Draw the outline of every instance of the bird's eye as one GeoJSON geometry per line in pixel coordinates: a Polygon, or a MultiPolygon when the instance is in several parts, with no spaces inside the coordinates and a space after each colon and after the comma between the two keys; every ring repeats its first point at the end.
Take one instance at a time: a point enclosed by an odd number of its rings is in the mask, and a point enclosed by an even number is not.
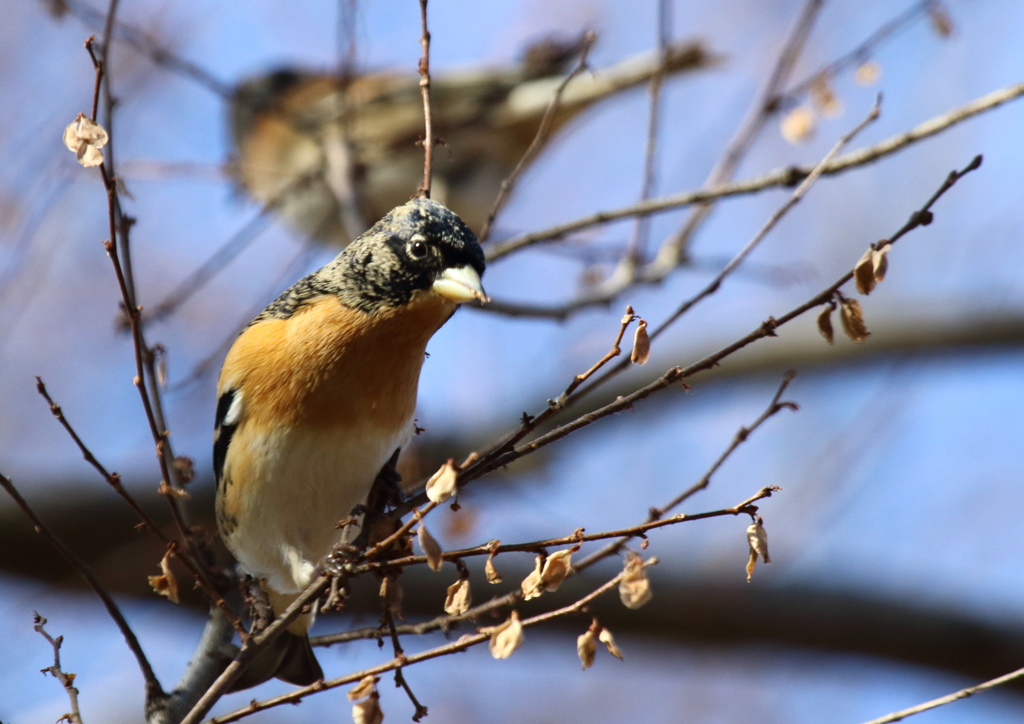
{"type": "Polygon", "coordinates": [[[427,255],[428,251],[427,243],[418,240],[412,242],[408,247],[410,255],[414,258],[421,259],[427,255]]]}

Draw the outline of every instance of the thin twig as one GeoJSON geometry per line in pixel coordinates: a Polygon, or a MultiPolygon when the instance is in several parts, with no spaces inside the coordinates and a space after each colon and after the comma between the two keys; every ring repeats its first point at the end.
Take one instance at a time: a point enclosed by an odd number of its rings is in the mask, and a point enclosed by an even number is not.
{"type": "Polygon", "coordinates": [[[48,392],[42,379],[37,376],[37,391],[49,404],[51,412],[64,428],[78,447],[85,460],[96,469],[105,480],[125,501],[139,517],[145,527],[163,543],[167,545],[173,541],[157,526],[127,491],[121,483],[120,476],[115,472],[111,473],[98,461],[67,420],[63,413],[62,408],[53,401],[48,392]]]}
{"type": "MultiPolygon", "coordinates": [[[[412,717],[413,722],[418,722],[424,717],[428,715],[428,709],[419,702],[405,678],[403,673],[402,666],[397,666],[394,670],[394,674],[396,687],[403,688],[408,697],[414,706],[415,711],[412,717]]],[[[400,642],[391,610],[385,610],[384,617],[393,646],[394,660],[399,661],[407,660],[400,642]]]]}
{"type": "MultiPolygon", "coordinates": [[[[490,633],[479,633],[471,635],[466,635],[454,642],[419,653],[393,660],[365,670],[297,689],[286,694],[262,701],[252,701],[248,706],[209,720],[204,724],[224,724],[244,718],[254,713],[288,703],[296,703],[305,697],[320,691],[359,681],[367,676],[382,674],[400,667],[404,667],[443,656],[464,651],[471,647],[489,641],[490,633]]],[[[626,574],[624,570],[607,582],[570,605],[520,621],[525,629],[559,617],[581,612],[590,603],[603,594],[615,588],[626,574]]],[[[656,557],[643,562],[644,567],[657,564],[656,557]]]]}
{"type": "MultiPolygon", "coordinates": [[[[658,13],[657,34],[659,63],[657,71],[652,75],[648,90],[649,97],[648,122],[645,149],[642,185],[639,200],[644,201],[652,195],[656,181],[655,166],[660,120],[660,112],[662,88],[666,68],[671,31],[670,3],[666,0],[658,0],[658,13]]],[[[623,261],[627,266],[626,274],[631,275],[633,269],[645,263],[646,249],[650,233],[650,218],[645,215],[640,215],[635,218],[632,236],[626,256],[623,261]]]]}
{"type": "Polygon", "coordinates": [[[432,164],[434,141],[430,97],[430,87],[431,83],[429,66],[430,34],[428,29],[427,12],[428,0],[419,0],[421,15],[421,36],[420,40],[422,53],[418,66],[420,77],[419,83],[423,100],[425,133],[423,142],[424,150],[424,175],[422,184],[416,192],[416,196],[429,199],[431,194],[432,164]]]}
{"type": "Polygon", "coordinates": [[[502,181],[499,191],[478,237],[479,243],[484,243],[489,237],[494,220],[505,204],[515,184],[524,170],[534,159],[548,139],[565,90],[569,83],[587,67],[587,59],[592,46],[596,39],[596,35],[592,30],[585,34],[578,61],[556,88],[546,108],[533,140],[509,176],[502,181]]]}
{"type": "Polygon", "coordinates": [[[953,693],[909,708],[894,712],[882,717],[863,723],[866,724],[888,724],[956,701],[970,697],[977,693],[1001,686],[1024,677],[1024,667],[977,685],[965,688],[953,693]]]}
{"type": "Polygon", "coordinates": [[[145,681],[146,700],[150,701],[157,697],[162,697],[164,692],[138,640],[115,602],[95,577],[91,570],[77,555],[48,525],[42,521],[20,494],[10,479],[0,473],[0,484],[33,523],[35,530],[51,544],[85,580],[102,601],[108,613],[114,621],[136,659],[145,681]]]}
{"type": "Polygon", "coordinates": [[[41,670],[45,673],[49,673],[61,683],[68,695],[72,711],[62,716],[57,722],[66,720],[74,724],[83,724],[78,701],[79,690],[73,685],[76,675],[72,673],[67,673],[62,670],[60,658],[60,650],[64,636],[53,637],[44,629],[47,619],[34,611],[34,630],[42,635],[52,646],[54,659],[54,665],[41,670]]]}
{"type": "MultiPolygon", "coordinates": [[[[767,189],[783,186],[796,186],[812,172],[813,168],[791,166],[779,168],[753,178],[670,195],[595,214],[537,232],[521,235],[489,247],[486,251],[487,261],[491,263],[523,248],[558,239],[577,231],[642,214],[656,213],[715,199],[757,193],[767,189]]],[[[822,170],[822,175],[833,175],[866,165],[939,133],[967,119],[998,107],[1024,95],[1024,81],[995,91],[966,104],[934,117],[905,132],[893,136],[874,145],[861,148],[838,157],[822,170]]],[[[638,281],[658,281],[666,275],[667,271],[658,276],[651,270],[639,276],[638,281]]],[[[537,316],[563,318],[568,314],[560,309],[538,312],[537,316]]],[[[608,303],[609,298],[601,298],[581,305],[608,303]]]]}

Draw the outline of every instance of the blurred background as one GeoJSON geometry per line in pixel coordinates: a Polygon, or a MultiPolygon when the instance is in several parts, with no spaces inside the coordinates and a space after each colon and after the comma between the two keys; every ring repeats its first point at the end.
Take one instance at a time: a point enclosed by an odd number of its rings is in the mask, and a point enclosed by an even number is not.
{"type": "MultiPolygon", "coordinates": [[[[432,722],[658,721],[860,722],[1024,666],[1021,511],[1024,507],[1024,264],[1022,187],[1024,104],[1015,101],[871,165],[822,180],[719,291],[655,342],[651,359],[580,403],[580,412],[640,386],[672,366],[689,364],[805,301],[852,267],[868,245],[895,232],[952,171],[983,153],[984,165],[937,202],[934,221],[893,247],[887,279],[862,303],[871,338],[858,346],[841,336],[829,348],[808,314],[681,388],[653,397],[467,489],[459,513],[443,510],[430,529],[445,548],[527,540],[630,526],[698,480],[738,430],[760,415],[789,367],[800,372],[786,394],[801,411],[784,411],[751,436],[684,513],[733,506],[769,484],[785,489],[760,505],[774,560],[745,582],[747,520],[721,517],[662,529],[650,535],[654,600],[638,612],[625,611],[612,596],[594,609],[626,655],[623,663],[601,653],[592,669],[580,672],[575,646],[586,616],[527,631],[525,645],[505,662],[481,649],[405,670],[432,722]]],[[[91,103],[94,73],[82,42],[102,31],[103,7],[51,0],[11,4],[0,34],[0,381],[0,470],[94,568],[120,602],[166,689],[172,688],[198,640],[205,615],[196,597],[176,607],[147,589],[163,551],[83,459],[34,389],[38,374],[91,449],[155,515],[165,515],[151,440],[135,388],[132,343],[120,327],[116,281],[100,241],[108,236],[105,195],[96,171],[81,168],[60,141],[63,128],[91,103]]],[[[121,1],[112,55],[116,163],[132,228],[135,281],[143,307],[155,308],[232,239],[239,253],[171,313],[147,325],[148,340],[166,347],[168,423],[176,453],[194,458],[193,511],[213,531],[210,445],[219,350],[269,299],[338,252],[260,206],[239,184],[228,102],[238,83],[283,68],[330,73],[351,56],[357,70],[414,74],[420,51],[417,3],[121,1]]],[[[525,411],[536,412],[609,348],[626,302],[656,326],[746,243],[790,192],[775,189],[722,201],[691,241],[689,260],[659,285],[630,288],[613,305],[585,309],[561,322],[465,309],[434,337],[421,381],[418,446],[404,462],[407,480],[493,440],[525,411]]],[[[793,164],[812,165],[884,95],[882,114],[851,146],[870,145],[1024,78],[1024,6],[1014,0],[952,1],[915,14],[829,82],[839,107],[816,108],[816,132],[787,141],[779,125],[808,95],[787,96],[740,165],[737,179],[793,164]],[[861,86],[854,70],[869,60],[878,77],[861,86]]],[[[59,683],[37,672],[52,663],[51,648],[31,629],[34,609],[64,638],[63,668],[76,673],[85,721],[138,721],[143,683],[131,655],[100,604],[5,497],[0,508],[0,721],[53,721],[69,708],[59,683]]],[[[796,0],[671,2],[671,38],[698,41],[714,62],[664,79],[654,195],[700,187],[767,78],[804,4],[796,0]]],[[[496,241],[634,202],[640,194],[649,101],[642,85],[595,104],[565,124],[523,176],[490,236],[496,241]]],[[[597,70],[657,47],[657,1],[527,0],[499,3],[435,0],[429,5],[434,76],[514,67],[532,42],[597,32],[589,63],[597,70]]],[[[550,306],[573,299],[610,273],[630,242],[629,219],[492,263],[483,281],[496,301],[550,306]]],[[[785,88],[797,87],[919,2],[825,2],[785,88]]],[[[921,715],[921,722],[1020,722],[1022,688],[1018,684],[921,715]]],[[[407,620],[439,614],[454,568],[409,576],[405,582],[407,620]]],[[[334,691],[253,718],[268,723],[347,718],[348,701],[334,691]]],[[[318,651],[328,677],[391,659],[370,641],[318,651]]],[[[615,560],[571,581],[542,604],[568,603],[618,572],[615,560]]],[[[373,605],[318,620],[316,634],[376,622],[373,605]]],[[[412,706],[386,676],[380,688],[389,721],[412,716],[412,706]]],[[[508,591],[532,566],[529,555],[496,558],[508,591]]],[[[650,249],[679,227],[687,210],[653,216],[650,249]]],[[[288,689],[276,683],[222,700],[215,714],[288,689]]],[[[439,645],[439,635],[406,642],[407,653],[439,645]]],[[[474,577],[477,602],[492,592],[474,577]]]]}

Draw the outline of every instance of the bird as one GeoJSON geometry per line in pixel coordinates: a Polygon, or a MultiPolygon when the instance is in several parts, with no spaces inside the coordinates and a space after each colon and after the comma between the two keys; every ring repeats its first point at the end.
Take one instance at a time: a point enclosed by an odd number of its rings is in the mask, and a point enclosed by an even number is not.
{"type": "MultiPolygon", "coordinates": [[[[342,247],[364,228],[363,219],[375,219],[410,196],[422,168],[423,104],[418,76],[412,73],[380,71],[346,76],[296,68],[282,68],[246,79],[235,87],[230,103],[230,132],[233,148],[228,168],[238,187],[307,237],[342,247]]],[[[443,146],[434,152],[434,197],[456,213],[479,234],[503,181],[510,175],[533,140],[544,113],[569,61],[583,50],[583,37],[573,40],[544,39],[528,47],[519,65],[495,69],[469,69],[437,74],[431,81],[432,125],[443,146]]],[[[650,52],[574,78],[565,89],[551,131],[556,130],[596,102],[650,80],[660,67],[657,53],[650,52]]],[[[670,44],[666,53],[665,72],[671,74],[708,67],[719,60],[697,41],[670,44]]]]}
{"type": "MultiPolygon", "coordinates": [[[[218,382],[213,457],[216,486],[216,520],[220,535],[244,572],[259,581],[277,615],[316,577],[318,562],[337,545],[351,542],[356,525],[337,526],[364,502],[378,473],[412,437],[419,376],[429,340],[463,302],[487,300],[481,281],[485,266],[484,255],[473,233],[459,217],[437,201],[417,197],[394,209],[324,266],[288,288],[241,332],[226,355],[218,382]]],[[[234,688],[247,688],[275,676],[296,685],[309,685],[324,676],[307,639],[312,613],[300,617],[253,662],[234,688]]]]}

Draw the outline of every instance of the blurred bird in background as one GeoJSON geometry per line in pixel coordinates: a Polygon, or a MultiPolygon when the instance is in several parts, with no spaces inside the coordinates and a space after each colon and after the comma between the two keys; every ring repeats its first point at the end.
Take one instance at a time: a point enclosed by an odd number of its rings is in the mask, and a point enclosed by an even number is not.
{"type": "MultiPolygon", "coordinates": [[[[235,150],[231,165],[233,177],[244,191],[308,237],[342,247],[364,231],[375,220],[410,198],[422,173],[423,108],[418,76],[409,73],[375,72],[344,78],[329,73],[290,69],[281,69],[243,81],[232,96],[230,124],[235,150]]],[[[436,75],[431,84],[434,133],[442,145],[434,155],[432,196],[458,214],[476,232],[480,231],[504,179],[509,176],[532,141],[547,106],[572,59],[582,51],[583,38],[570,42],[549,39],[529,46],[518,66],[501,69],[460,71],[436,75]]],[[[566,88],[551,130],[556,130],[592,104],[650,80],[660,69],[658,53],[646,53],[576,78],[566,88]]],[[[716,61],[699,42],[683,42],[669,47],[663,72],[673,74],[707,67],[716,61]]]]}

